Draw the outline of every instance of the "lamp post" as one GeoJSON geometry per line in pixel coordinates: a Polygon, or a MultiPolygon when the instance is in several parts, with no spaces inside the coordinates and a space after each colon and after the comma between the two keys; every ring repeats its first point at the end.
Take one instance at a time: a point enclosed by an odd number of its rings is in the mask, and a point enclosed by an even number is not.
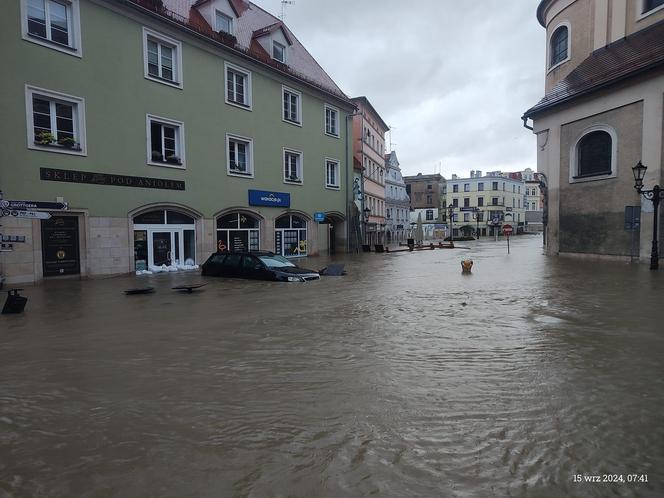
{"type": "Polygon", "coordinates": [[[448,219],[450,230],[450,237],[451,241],[454,241],[453,230],[453,225],[454,205],[450,204],[447,209],[448,209],[449,216],[448,214],[448,219]]]}
{"type": "Polygon", "coordinates": [[[539,177],[539,186],[541,194],[542,200],[542,216],[543,238],[543,246],[546,247],[547,243],[547,236],[548,214],[548,191],[547,178],[545,174],[540,172],[538,173],[539,177]]]}
{"type": "Polygon", "coordinates": [[[643,180],[647,167],[640,162],[632,168],[635,181],[634,187],[640,195],[653,203],[653,230],[651,256],[650,269],[657,270],[659,266],[658,262],[659,258],[658,253],[658,214],[659,202],[664,196],[664,191],[658,184],[649,190],[643,189],[643,180]]]}
{"type": "Polygon", "coordinates": [[[479,207],[475,207],[473,211],[473,218],[476,222],[476,236],[478,240],[480,238],[479,225],[480,211],[479,207]]]}
{"type": "Polygon", "coordinates": [[[371,211],[370,207],[365,207],[363,210],[365,229],[366,244],[370,245],[369,226],[369,218],[371,211]]]}

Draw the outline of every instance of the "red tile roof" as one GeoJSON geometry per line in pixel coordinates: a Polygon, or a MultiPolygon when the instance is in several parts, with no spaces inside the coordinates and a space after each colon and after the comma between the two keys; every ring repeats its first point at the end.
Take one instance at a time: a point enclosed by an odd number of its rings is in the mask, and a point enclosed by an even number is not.
{"type": "Polygon", "coordinates": [[[559,105],[570,101],[664,65],[664,21],[662,21],[595,51],[567,76],[556,84],[544,97],[541,101],[524,113],[523,119],[531,118],[536,115],[559,105]]]}
{"type": "Polygon", "coordinates": [[[234,22],[234,36],[215,32],[197,8],[213,0],[119,0],[123,3],[147,10],[161,17],[164,21],[174,23],[184,30],[192,31],[207,38],[213,43],[220,43],[234,51],[237,55],[247,57],[272,68],[335,97],[352,107],[350,100],[282,22],[258,6],[246,0],[227,0],[239,15],[234,22]],[[268,29],[272,30],[280,28],[292,44],[289,48],[288,65],[275,60],[257,44],[252,42],[257,31],[268,29]]]}
{"type": "Polygon", "coordinates": [[[361,104],[368,108],[374,115],[386,132],[391,128],[387,125],[372,105],[366,96],[360,96],[349,99],[356,105],[361,104]]]}
{"type": "Polygon", "coordinates": [[[281,29],[289,45],[293,44],[291,40],[287,30],[281,21],[273,24],[259,29],[254,31],[252,35],[252,39],[261,37],[265,35],[270,34],[274,32],[278,29],[281,29]]]}

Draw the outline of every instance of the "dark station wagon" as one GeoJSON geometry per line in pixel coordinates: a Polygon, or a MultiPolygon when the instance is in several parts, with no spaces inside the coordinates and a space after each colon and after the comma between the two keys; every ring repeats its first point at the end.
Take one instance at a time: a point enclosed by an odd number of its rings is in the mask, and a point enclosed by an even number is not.
{"type": "Polygon", "coordinates": [[[295,282],[301,282],[321,279],[317,271],[301,268],[297,266],[289,260],[283,257],[267,251],[252,251],[250,252],[217,252],[212,254],[202,266],[202,275],[263,280],[295,282]]]}

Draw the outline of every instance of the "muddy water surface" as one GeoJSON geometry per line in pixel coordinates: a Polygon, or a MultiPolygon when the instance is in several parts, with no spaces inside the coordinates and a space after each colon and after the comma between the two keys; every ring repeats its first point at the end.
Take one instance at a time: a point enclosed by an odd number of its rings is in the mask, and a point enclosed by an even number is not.
{"type": "MultiPolygon", "coordinates": [[[[355,497],[491,497],[518,496],[551,497],[664,496],[664,271],[650,272],[645,265],[587,262],[542,256],[538,237],[514,238],[509,257],[504,243],[481,241],[467,249],[336,257],[345,264],[349,275],[301,285],[201,278],[198,274],[160,275],[85,281],[55,281],[25,290],[30,299],[24,316],[0,316],[0,497],[46,496],[51,497],[355,497]],[[574,483],[574,476],[647,474],[648,483],[574,483]],[[204,291],[188,295],[169,290],[175,283],[207,281],[204,291]],[[122,290],[141,284],[155,285],[156,294],[125,297],[122,290]],[[472,276],[461,275],[459,260],[469,255],[475,262],[472,276]]],[[[326,258],[311,258],[302,264],[316,269],[326,264],[326,258]]]]}

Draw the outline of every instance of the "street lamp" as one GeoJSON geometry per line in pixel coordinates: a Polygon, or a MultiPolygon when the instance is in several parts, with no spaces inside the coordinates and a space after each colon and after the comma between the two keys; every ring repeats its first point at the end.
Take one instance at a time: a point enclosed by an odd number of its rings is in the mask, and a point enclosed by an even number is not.
{"type": "Polygon", "coordinates": [[[650,270],[657,270],[659,257],[658,252],[658,210],[660,199],[664,198],[664,190],[659,185],[655,185],[652,189],[648,190],[643,189],[643,180],[647,167],[639,161],[637,165],[632,168],[635,181],[634,187],[640,195],[649,200],[653,203],[654,216],[653,217],[653,231],[650,270]]]}
{"type": "Polygon", "coordinates": [[[475,207],[473,211],[473,219],[476,220],[476,234],[478,240],[480,238],[479,225],[480,211],[479,207],[475,207]]]}
{"type": "Polygon", "coordinates": [[[448,207],[449,216],[448,217],[448,222],[450,229],[450,238],[452,242],[454,240],[453,231],[453,220],[454,208],[454,204],[451,203],[448,207]]]}

